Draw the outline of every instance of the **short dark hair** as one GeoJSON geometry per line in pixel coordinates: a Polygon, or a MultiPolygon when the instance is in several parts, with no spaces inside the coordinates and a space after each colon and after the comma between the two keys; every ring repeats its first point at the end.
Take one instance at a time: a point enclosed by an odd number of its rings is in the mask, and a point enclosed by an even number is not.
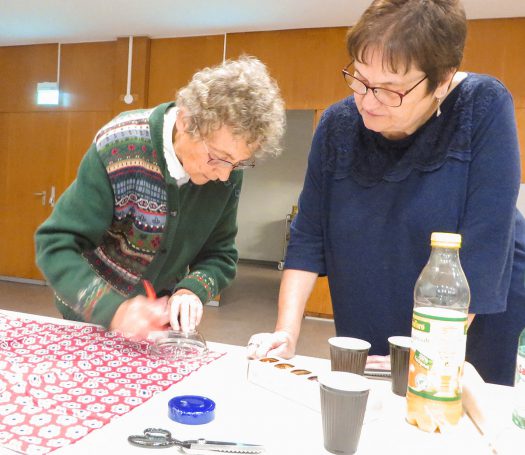
{"type": "Polygon", "coordinates": [[[457,69],[462,61],[467,29],[465,12],[459,0],[374,0],[358,21],[347,33],[347,49],[351,57],[361,63],[371,58],[369,53],[377,49],[382,50],[383,66],[393,72],[408,71],[414,66],[424,72],[428,78],[427,92],[431,94],[446,77],[449,72],[457,69]]]}

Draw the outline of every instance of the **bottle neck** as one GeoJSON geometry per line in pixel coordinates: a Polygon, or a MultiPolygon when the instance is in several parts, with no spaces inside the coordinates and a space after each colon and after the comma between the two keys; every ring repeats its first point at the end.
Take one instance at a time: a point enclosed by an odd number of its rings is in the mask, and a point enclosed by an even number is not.
{"type": "Polygon", "coordinates": [[[414,293],[415,307],[432,307],[448,309],[458,311],[463,313],[467,313],[470,300],[470,294],[467,280],[460,263],[458,248],[445,248],[433,246],[428,263],[423,269],[415,285],[414,293]]]}
{"type": "Polygon", "coordinates": [[[459,248],[453,248],[439,247],[433,246],[431,252],[429,260],[432,262],[436,261],[443,262],[459,261],[459,248]]]}

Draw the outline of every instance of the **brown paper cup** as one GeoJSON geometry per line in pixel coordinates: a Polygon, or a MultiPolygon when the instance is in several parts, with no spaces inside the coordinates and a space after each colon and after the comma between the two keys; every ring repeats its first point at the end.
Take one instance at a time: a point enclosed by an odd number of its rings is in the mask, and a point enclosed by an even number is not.
{"type": "Polygon", "coordinates": [[[353,373],[363,375],[369,350],[371,345],[367,341],[355,338],[345,337],[333,337],[328,340],[330,348],[331,367],[332,371],[340,371],[353,373]]]}
{"type": "Polygon", "coordinates": [[[397,395],[402,396],[406,396],[409,363],[409,359],[411,342],[411,338],[402,336],[394,336],[389,338],[388,338],[390,354],[392,386],[392,392],[397,395]]]}
{"type": "Polygon", "coordinates": [[[338,454],[352,454],[357,451],[370,388],[369,380],[362,376],[351,373],[333,371],[319,375],[322,422],[323,426],[324,446],[327,451],[338,454]]]}

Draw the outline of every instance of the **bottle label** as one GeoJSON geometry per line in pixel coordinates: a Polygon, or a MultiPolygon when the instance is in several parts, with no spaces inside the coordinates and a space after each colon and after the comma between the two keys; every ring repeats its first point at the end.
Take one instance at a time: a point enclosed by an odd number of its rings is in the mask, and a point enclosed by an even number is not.
{"type": "Polygon", "coordinates": [[[439,401],[456,401],[461,399],[461,379],[466,347],[467,315],[459,311],[450,309],[426,307],[420,307],[414,310],[412,324],[412,343],[408,382],[408,390],[415,395],[439,401]]]}

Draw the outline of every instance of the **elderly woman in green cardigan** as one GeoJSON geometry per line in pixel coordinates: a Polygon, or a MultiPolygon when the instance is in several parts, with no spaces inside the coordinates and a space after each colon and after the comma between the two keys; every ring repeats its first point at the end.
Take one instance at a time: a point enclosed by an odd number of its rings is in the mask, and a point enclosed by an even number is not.
{"type": "Polygon", "coordinates": [[[236,216],[244,169],[255,166],[254,158],[279,154],[285,119],[283,103],[277,85],[270,77],[265,66],[255,58],[245,57],[197,72],[190,83],[178,92],[176,101],[153,108],[124,112],[100,129],[80,165],[76,179],[60,198],[52,214],[36,231],[37,263],[54,290],[57,306],[65,318],[99,324],[130,336],[143,337],[149,332],[169,328],[193,329],[201,321],[203,304],[214,298],[234,278],[238,256],[234,241],[237,231],[236,216]],[[144,297],[144,280],[152,283],[159,298],[144,297]]]}

